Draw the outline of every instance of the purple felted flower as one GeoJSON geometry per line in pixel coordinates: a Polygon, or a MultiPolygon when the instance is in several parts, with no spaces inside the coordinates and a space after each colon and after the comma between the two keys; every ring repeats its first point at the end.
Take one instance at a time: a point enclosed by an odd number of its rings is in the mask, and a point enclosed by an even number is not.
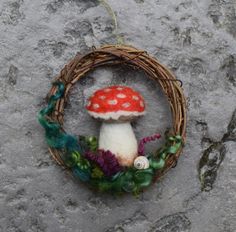
{"type": "Polygon", "coordinates": [[[157,139],[160,139],[161,135],[159,134],[154,134],[154,135],[146,137],[144,137],[144,138],[140,140],[138,148],[138,153],[139,155],[143,155],[144,153],[144,148],[145,144],[149,142],[154,141],[157,139]]]}
{"type": "Polygon", "coordinates": [[[102,170],[106,176],[111,176],[122,170],[122,168],[119,164],[117,159],[115,155],[108,150],[106,151],[102,150],[98,150],[98,153],[87,152],[85,153],[85,157],[89,160],[97,164],[102,170]]]}

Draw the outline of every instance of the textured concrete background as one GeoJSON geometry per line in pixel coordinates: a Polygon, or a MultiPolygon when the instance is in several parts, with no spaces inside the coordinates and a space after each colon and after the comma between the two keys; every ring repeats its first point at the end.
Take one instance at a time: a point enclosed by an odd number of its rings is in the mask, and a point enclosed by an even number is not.
{"type": "MultiPolygon", "coordinates": [[[[112,20],[104,8],[97,0],[0,0],[0,160],[0,231],[7,232],[80,232],[121,231],[130,232],[179,232],[183,231],[198,232],[236,232],[236,119],[236,13],[236,0],[177,0],[173,1],[159,0],[109,0],[109,3],[116,13],[119,24],[120,32],[128,43],[146,50],[172,69],[176,76],[184,82],[185,93],[189,101],[188,124],[188,141],[177,167],[169,172],[160,182],[155,184],[137,199],[131,196],[116,197],[94,193],[74,180],[53,161],[49,155],[44,139],[44,132],[36,120],[36,114],[45,104],[44,97],[49,89],[51,80],[77,51],[87,51],[91,46],[115,42],[112,20]]],[[[143,94],[147,102],[148,114],[133,124],[135,132],[139,138],[156,132],[164,133],[166,127],[171,125],[170,114],[168,105],[159,88],[142,74],[120,66],[113,69],[98,69],[79,82],[72,92],[70,102],[67,109],[65,127],[68,132],[76,134],[97,134],[99,129],[99,124],[89,117],[84,110],[85,99],[96,89],[111,84],[119,83],[133,86],[143,94]]],[[[152,144],[146,149],[150,150],[158,144],[152,144]]]]}

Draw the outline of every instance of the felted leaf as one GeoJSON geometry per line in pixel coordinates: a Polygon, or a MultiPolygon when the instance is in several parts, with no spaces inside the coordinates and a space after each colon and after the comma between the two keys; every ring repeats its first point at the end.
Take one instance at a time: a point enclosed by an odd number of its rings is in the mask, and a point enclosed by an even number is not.
{"type": "Polygon", "coordinates": [[[133,192],[136,188],[135,182],[133,181],[126,181],[122,187],[126,192],[133,192]]]}
{"type": "Polygon", "coordinates": [[[160,169],[164,167],[165,165],[165,160],[161,158],[157,161],[158,160],[152,160],[154,159],[150,160],[150,166],[155,169],[160,169]]]}
{"type": "Polygon", "coordinates": [[[148,173],[137,173],[135,176],[135,182],[138,186],[142,188],[145,187],[149,186],[150,185],[152,181],[153,175],[148,173]]]}
{"type": "Polygon", "coordinates": [[[175,153],[177,152],[179,148],[179,144],[174,144],[176,145],[171,146],[167,149],[167,153],[173,154],[177,154],[175,153]]]}
{"type": "Polygon", "coordinates": [[[91,137],[86,137],[86,141],[88,145],[90,148],[90,150],[95,152],[98,148],[98,141],[96,137],[94,136],[89,136],[91,137]]]}
{"type": "Polygon", "coordinates": [[[79,157],[78,154],[81,155],[79,153],[75,152],[74,152],[65,160],[65,163],[68,167],[72,167],[76,165],[79,160],[80,155],[79,157]]]}

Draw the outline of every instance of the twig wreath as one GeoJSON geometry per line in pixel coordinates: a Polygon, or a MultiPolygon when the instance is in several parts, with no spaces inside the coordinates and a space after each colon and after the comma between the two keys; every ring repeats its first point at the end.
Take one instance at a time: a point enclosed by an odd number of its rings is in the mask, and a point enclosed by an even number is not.
{"type": "Polygon", "coordinates": [[[175,166],[180,155],[186,139],[186,101],[183,92],[181,82],[177,80],[171,72],[145,51],[126,45],[108,45],[100,48],[93,47],[91,51],[84,55],[79,54],[64,67],[54,81],[51,89],[48,94],[48,105],[39,112],[38,119],[40,123],[44,128],[46,133],[46,140],[52,157],[61,165],[72,171],[73,175],[97,190],[116,193],[130,192],[137,194],[147,187],[166,173],[170,168],[175,166]],[[103,123],[101,129],[99,139],[93,136],[81,136],[77,137],[67,134],[63,128],[63,123],[64,107],[68,99],[71,88],[90,71],[98,67],[112,65],[122,65],[124,64],[142,70],[154,81],[158,82],[167,98],[172,112],[173,126],[166,134],[166,140],[164,145],[158,148],[151,153],[144,154],[144,145],[161,137],[158,133],[144,138],[137,144],[131,127],[129,121],[144,114],[145,110],[145,101],[139,93],[127,86],[109,86],[103,89],[98,90],[90,97],[86,106],[88,113],[95,118],[102,119],[103,123]],[[123,143],[127,141],[128,145],[123,143]]]}

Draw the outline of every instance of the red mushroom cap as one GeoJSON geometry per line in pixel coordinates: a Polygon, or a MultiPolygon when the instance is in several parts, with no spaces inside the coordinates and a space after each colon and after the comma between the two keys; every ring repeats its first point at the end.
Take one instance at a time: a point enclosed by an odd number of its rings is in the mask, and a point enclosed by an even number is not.
{"type": "Polygon", "coordinates": [[[137,92],[131,88],[126,86],[110,86],[105,88],[97,90],[88,100],[88,105],[87,103],[86,108],[89,114],[94,117],[107,120],[112,119],[117,120],[122,117],[131,118],[145,114],[145,105],[143,97],[137,92]]]}

